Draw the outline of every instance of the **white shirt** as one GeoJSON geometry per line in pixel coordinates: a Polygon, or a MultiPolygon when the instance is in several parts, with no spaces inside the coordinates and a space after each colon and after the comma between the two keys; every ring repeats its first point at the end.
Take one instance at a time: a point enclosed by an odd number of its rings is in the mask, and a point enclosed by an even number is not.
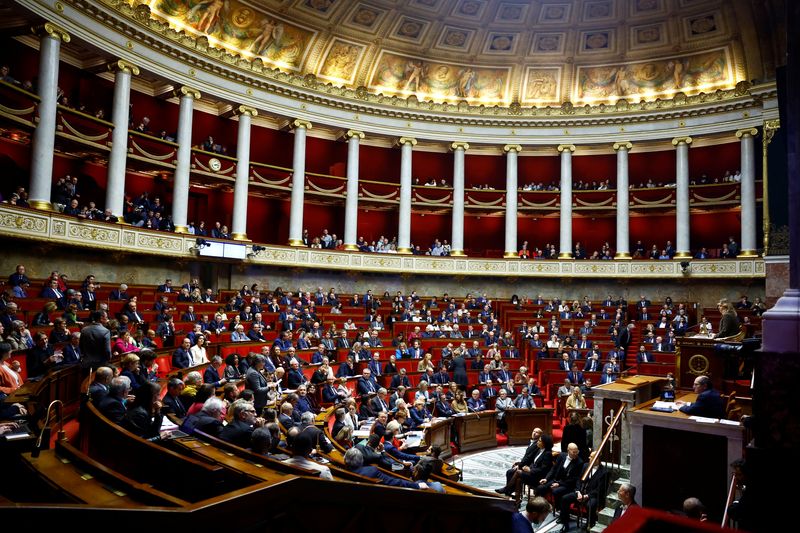
{"type": "Polygon", "coordinates": [[[197,345],[191,347],[190,352],[192,359],[192,366],[197,366],[209,362],[206,355],[206,349],[197,345]]]}

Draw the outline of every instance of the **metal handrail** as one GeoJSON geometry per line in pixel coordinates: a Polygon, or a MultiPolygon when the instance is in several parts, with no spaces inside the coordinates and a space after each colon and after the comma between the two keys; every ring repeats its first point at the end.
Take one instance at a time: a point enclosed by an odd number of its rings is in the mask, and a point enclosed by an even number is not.
{"type": "Polygon", "coordinates": [[[729,520],[729,510],[732,503],[734,499],[736,493],[737,483],[735,475],[733,473],[729,489],[724,512],[721,524],[722,527],[725,527],[729,520]]]}
{"type": "Polygon", "coordinates": [[[627,408],[627,404],[623,403],[620,409],[614,418],[606,431],[599,447],[598,447],[594,456],[589,463],[587,468],[581,477],[580,481],[585,483],[593,469],[600,460],[601,453],[606,444],[610,441],[611,437],[620,421],[623,414],[627,408]]]}

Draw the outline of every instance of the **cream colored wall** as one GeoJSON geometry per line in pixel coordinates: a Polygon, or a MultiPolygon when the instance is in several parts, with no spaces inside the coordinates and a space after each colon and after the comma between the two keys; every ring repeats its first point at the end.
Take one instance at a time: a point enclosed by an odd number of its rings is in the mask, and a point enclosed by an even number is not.
{"type": "Polygon", "coordinates": [[[334,286],[339,293],[364,293],[368,288],[377,293],[415,290],[421,295],[440,295],[446,292],[453,296],[462,297],[467,293],[486,293],[494,298],[509,299],[512,294],[534,296],[541,294],[546,297],[558,295],[566,299],[577,299],[587,295],[598,301],[609,293],[633,300],[644,294],[653,301],[662,301],[669,294],[674,300],[699,302],[704,306],[711,306],[720,298],[738,299],[744,293],[752,299],[765,293],[765,280],[682,280],[671,283],[657,283],[647,280],[618,281],[574,279],[535,279],[423,276],[371,273],[350,271],[345,273],[316,270],[257,267],[210,262],[179,262],[153,257],[67,249],[33,244],[26,251],[19,241],[13,246],[6,240],[6,251],[0,257],[0,277],[5,278],[20,263],[26,266],[29,277],[44,278],[55,268],[77,282],[90,273],[108,283],[161,284],[168,276],[177,284],[185,283],[191,276],[200,277],[201,282],[219,288],[230,288],[258,282],[262,288],[292,290],[302,288],[312,291],[321,285],[325,290],[334,286]]]}

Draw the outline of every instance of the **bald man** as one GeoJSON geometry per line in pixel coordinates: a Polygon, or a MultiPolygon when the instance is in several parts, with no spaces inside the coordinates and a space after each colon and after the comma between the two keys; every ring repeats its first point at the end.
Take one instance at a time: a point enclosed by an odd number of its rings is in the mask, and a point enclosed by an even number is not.
{"type": "Polygon", "coordinates": [[[583,464],[579,456],[579,447],[574,443],[569,443],[567,447],[567,453],[562,452],[546,477],[541,479],[535,490],[536,496],[545,496],[548,492],[552,492],[556,508],[560,507],[560,501],[562,496],[570,492],[574,492],[580,475],[583,464]]]}

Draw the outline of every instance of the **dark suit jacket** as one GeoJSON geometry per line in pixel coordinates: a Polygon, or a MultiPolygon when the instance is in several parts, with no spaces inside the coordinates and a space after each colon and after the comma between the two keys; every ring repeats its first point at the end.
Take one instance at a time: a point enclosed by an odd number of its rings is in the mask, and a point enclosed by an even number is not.
{"type": "Polygon", "coordinates": [[[307,381],[301,370],[290,369],[287,373],[287,385],[289,389],[295,389],[301,384],[307,381]]]}
{"type": "Polygon", "coordinates": [[[254,405],[257,411],[259,411],[267,404],[269,387],[266,378],[255,369],[251,367],[247,370],[245,378],[246,388],[252,390],[254,394],[254,405]]]}
{"type": "Polygon", "coordinates": [[[339,401],[338,394],[336,390],[333,386],[326,385],[322,387],[322,396],[323,402],[330,403],[335,403],[339,401]]]}
{"type": "Polygon", "coordinates": [[[406,388],[410,388],[410,381],[408,376],[402,376],[399,374],[395,374],[392,378],[390,385],[390,388],[396,389],[398,386],[402,385],[406,387],[406,388]]]}
{"type": "Polygon", "coordinates": [[[562,486],[570,490],[574,490],[578,481],[583,464],[580,458],[571,461],[567,468],[563,468],[569,454],[565,452],[560,454],[557,460],[546,477],[548,482],[557,482],[562,486]]]}
{"type": "MultiPolygon", "coordinates": [[[[614,512],[614,514],[612,522],[616,520],[621,516],[622,512],[622,506],[621,502],[618,502],[614,512]]],[[[637,506],[639,505],[635,502],[632,502],[628,508],[632,507],[637,506]]]]}
{"type": "Polygon", "coordinates": [[[381,472],[376,466],[363,466],[353,470],[356,473],[369,478],[377,480],[379,484],[381,484],[398,487],[413,488],[419,488],[418,484],[390,476],[381,472]]]}
{"type": "Polygon", "coordinates": [[[181,347],[176,350],[173,354],[172,363],[173,368],[187,368],[192,366],[192,358],[189,351],[185,350],[181,347]]]}
{"type": "Polygon", "coordinates": [[[120,397],[106,395],[100,402],[98,409],[103,415],[115,424],[121,425],[125,419],[126,411],[125,405],[120,397]]]}
{"type": "Polygon", "coordinates": [[[82,328],[79,347],[83,355],[82,363],[87,366],[91,366],[94,368],[101,366],[108,362],[111,356],[110,339],[110,331],[101,324],[94,323],[82,328]]]}
{"type": "Polygon", "coordinates": [[[212,384],[216,387],[219,387],[220,385],[221,378],[217,369],[209,365],[204,372],[203,379],[204,383],[212,384]]]}
{"type": "Polygon", "coordinates": [[[172,413],[179,418],[185,418],[187,411],[183,403],[179,397],[174,397],[167,393],[162,400],[162,412],[166,414],[172,413]]]}
{"type": "Polygon", "coordinates": [[[688,415],[698,416],[712,418],[724,418],[724,404],[719,392],[713,389],[707,390],[699,394],[695,402],[688,405],[684,405],[680,407],[680,411],[688,415]]]}
{"type": "Polygon", "coordinates": [[[254,427],[248,423],[241,420],[235,420],[225,426],[220,434],[220,438],[231,443],[243,448],[249,448],[251,443],[251,437],[254,430],[254,427]]]}
{"type": "Polygon", "coordinates": [[[359,395],[365,394],[369,394],[371,392],[377,392],[379,387],[375,381],[371,379],[369,381],[371,388],[363,377],[360,377],[357,383],[357,391],[359,395]]]}

